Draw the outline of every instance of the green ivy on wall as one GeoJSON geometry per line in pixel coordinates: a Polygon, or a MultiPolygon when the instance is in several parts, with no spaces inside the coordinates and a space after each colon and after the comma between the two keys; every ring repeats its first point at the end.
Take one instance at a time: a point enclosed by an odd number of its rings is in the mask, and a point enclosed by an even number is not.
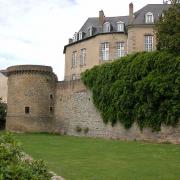
{"type": "Polygon", "coordinates": [[[150,127],[154,131],[159,131],[162,124],[172,126],[176,126],[180,117],[180,56],[176,54],[172,54],[167,52],[159,52],[159,51],[147,53],[147,52],[132,54],[110,63],[106,63],[88,70],[81,74],[82,80],[86,86],[87,86],[92,90],[93,96],[93,101],[96,107],[98,108],[105,123],[109,122],[113,125],[118,121],[122,123],[125,128],[130,128],[135,121],[138,124],[141,130],[145,127],[150,127]]]}

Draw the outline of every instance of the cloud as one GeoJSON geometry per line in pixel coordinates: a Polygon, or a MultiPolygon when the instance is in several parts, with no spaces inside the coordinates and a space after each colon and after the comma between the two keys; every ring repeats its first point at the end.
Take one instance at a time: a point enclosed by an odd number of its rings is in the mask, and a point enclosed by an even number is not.
{"type": "MultiPolygon", "coordinates": [[[[88,17],[98,16],[98,10],[103,9],[106,16],[128,15],[128,4],[133,0],[122,1],[124,0],[113,0],[109,1],[101,0],[52,0],[0,0],[0,69],[8,66],[20,64],[39,64],[52,66],[55,72],[59,77],[62,80],[64,76],[64,61],[63,48],[68,42],[68,38],[72,37],[75,32],[79,30],[88,17]]],[[[135,10],[137,10],[148,3],[157,3],[157,1],[161,2],[161,0],[152,0],[148,2],[144,0],[134,0],[135,10]]]]}
{"type": "MultiPolygon", "coordinates": [[[[19,64],[41,64],[54,66],[59,60],[59,65],[64,66],[63,58],[62,61],[60,55],[61,40],[60,36],[62,36],[60,24],[62,27],[62,18],[66,8],[76,5],[76,1],[72,0],[12,0],[0,0],[0,56],[1,60],[0,69],[6,64],[8,66],[19,64]]],[[[64,78],[62,73],[60,79],[64,78]]]]}

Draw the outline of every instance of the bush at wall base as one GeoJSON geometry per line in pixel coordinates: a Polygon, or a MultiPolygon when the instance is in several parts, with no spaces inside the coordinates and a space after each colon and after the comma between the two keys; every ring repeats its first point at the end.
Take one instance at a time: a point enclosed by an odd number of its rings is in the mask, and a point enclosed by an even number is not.
{"type": "Polygon", "coordinates": [[[4,103],[3,104],[2,99],[0,96],[0,130],[3,130],[5,128],[5,124],[6,112],[6,107],[4,103]]]}
{"type": "Polygon", "coordinates": [[[49,173],[47,168],[43,161],[41,160],[35,161],[37,160],[32,160],[30,161],[25,158],[24,159],[24,154],[18,142],[14,139],[12,135],[8,133],[0,136],[0,180],[46,180],[50,180],[50,179],[52,175],[49,173]]]}

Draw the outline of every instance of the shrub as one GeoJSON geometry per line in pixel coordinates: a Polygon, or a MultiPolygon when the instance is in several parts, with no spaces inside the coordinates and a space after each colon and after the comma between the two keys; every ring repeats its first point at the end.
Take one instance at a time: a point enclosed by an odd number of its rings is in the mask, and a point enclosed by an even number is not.
{"type": "Polygon", "coordinates": [[[93,96],[93,101],[96,107],[98,108],[105,123],[109,122],[113,125],[118,121],[122,123],[125,128],[130,128],[135,121],[138,124],[141,130],[145,127],[151,127],[152,130],[159,131],[162,124],[174,126],[178,123],[178,119],[180,116],[180,105],[179,101],[180,83],[180,77],[179,73],[180,65],[180,56],[176,54],[165,52],[156,52],[145,53],[146,52],[129,55],[111,63],[106,63],[88,70],[81,74],[82,80],[86,86],[87,86],[92,90],[93,96]]]}
{"type": "Polygon", "coordinates": [[[34,180],[49,180],[51,176],[46,167],[45,163],[41,160],[35,161],[37,160],[30,160],[32,161],[27,160],[24,156],[25,156],[19,143],[10,134],[0,135],[0,179],[3,180],[29,180],[33,179],[34,180]]]}
{"type": "Polygon", "coordinates": [[[78,126],[76,126],[76,132],[80,133],[82,130],[82,128],[78,126]]]}
{"type": "Polygon", "coordinates": [[[89,128],[87,126],[84,130],[84,132],[86,135],[89,131],[89,128]]]}
{"type": "Polygon", "coordinates": [[[6,107],[4,103],[2,102],[2,98],[0,98],[0,130],[5,128],[5,124],[6,112],[6,107]]]}

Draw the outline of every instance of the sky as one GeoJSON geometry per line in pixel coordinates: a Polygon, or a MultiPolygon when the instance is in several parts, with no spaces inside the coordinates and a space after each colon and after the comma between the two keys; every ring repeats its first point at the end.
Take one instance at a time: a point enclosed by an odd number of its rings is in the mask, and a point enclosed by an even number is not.
{"type": "Polygon", "coordinates": [[[133,2],[135,12],[147,4],[162,4],[163,0],[0,0],[0,70],[15,65],[26,64],[43,65],[52,66],[53,70],[57,75],[59,80],[64,80],[64,63],[65,57],[63,53],[64,45],[68,44],[68,39],[72,37],[75,32],[78,32],[88,17],[98,17],[100,9],[104,10],[105,16],[115,16],[128,15],[129,10],[128,9],[129,3],[133,2]]]}

